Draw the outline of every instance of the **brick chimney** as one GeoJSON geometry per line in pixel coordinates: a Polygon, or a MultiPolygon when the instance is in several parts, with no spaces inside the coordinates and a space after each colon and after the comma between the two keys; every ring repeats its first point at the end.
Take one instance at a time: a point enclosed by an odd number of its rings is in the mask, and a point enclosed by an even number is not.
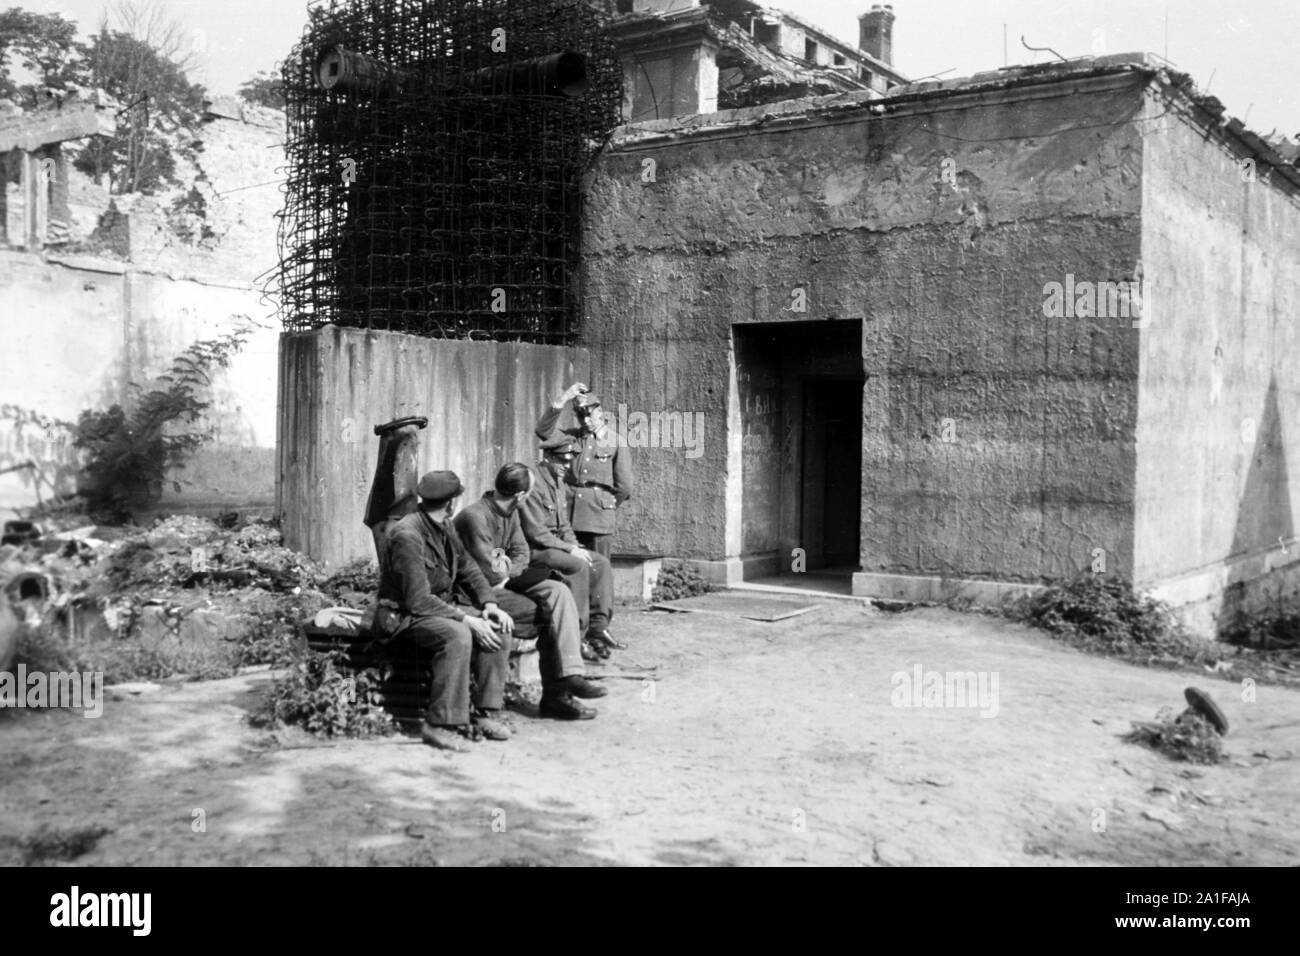
{"type": "Polygon", "coordinates": [[[891,5],[874,4],[870,11],[859,16],[860,33],[859,48],[865,53],[892,67],[892,28],[895,17],[891,5]]]}

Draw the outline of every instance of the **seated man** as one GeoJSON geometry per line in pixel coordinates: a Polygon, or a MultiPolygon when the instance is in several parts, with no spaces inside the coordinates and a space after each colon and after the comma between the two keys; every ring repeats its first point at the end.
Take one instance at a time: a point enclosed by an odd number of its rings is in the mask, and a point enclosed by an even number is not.
{"type": "Polygon", "coordinates": [[[609,658],[611,649],[624,647],[615,641],[607,628],[612,618],[613,582],[611,565],[606,557],[581,547],[569,521],[564,478],[576,453],[576,446],[571,436],[560,434],[541,443],[542,462],[533,467],[533,490],[520,507],[521,524],[531,551],[531,566],[558,571],[570,587],[579,610],[584,638],[584,658],[609,658]]]}
{"type": "Polygon", "coordinates": [[[381,573],[379,599],[395,603],[401,614],[391,636],[408,639],[433,653],[431,701],[420,733],[425,742],[440,749],[463,752],[469,749],[458,732],[470,726],[470,670],[472,665],[475,679],[474,704],[478,710],[476,724],[486,737],[499,740],[510,736],[498,717],[504,706],[504,691],[513,621],[503,610],[476,562],[470,560],[449,521],[463,487],[457,476],[448,470],[426,473],[417,484],[418,507],[390,527],[387,540],[388,569],[381,573]],[[471,615],[453,604],[453,587],[459,588],[481,612],[481,616],[471,615]]]}
{"type": "Polygon", "coordinates": [[[597,712],[576,699],[605,696],[604,688],[586,681],[580,647],[579,613],[572,594],[561,582],[550,580],[547,569],[528,568],[530,551],[520,524],[518,509],[532,489],[532,473],[526,465],[514,462],[499,469],[494,487],[456,516],[454,524],[468,555],[477,562],[495,592],[497,601],[519,622],[519,637],[538,636],[544,694],[540,703],[540,715],[562,719],[592,719],[597,712]],[[547,626],[544,631],[537,626],[539,615],[547,626]]]}

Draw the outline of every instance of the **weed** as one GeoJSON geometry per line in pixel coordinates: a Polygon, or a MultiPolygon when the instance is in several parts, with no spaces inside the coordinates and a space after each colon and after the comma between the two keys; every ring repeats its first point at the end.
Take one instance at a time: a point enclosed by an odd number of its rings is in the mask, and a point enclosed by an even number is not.
{"type": "Polygon", "coordinates": [[[372,669],[350,674],[345,653],[341,651],[319,652],[303,651],[286,674],[275,680],[261,710],[252,715],[251,720],[255,726],[271,727],[286,724],[299,726],[315,736],[365,737],[391,734],[394,729],[392,718],[381,707],[378,697],[383,675],[372,669]]]}
{"type": "Polygon", "coordinates": [[[683,563],[663,564],[658,574],[651,596],[652,602],[664,602],[701,595],[714,589],[693,566],[683,563]]]}
{"type": "Polygon", "coordinates": [[[1156,722],[1135,724],[1133,728],[1123,739],[1127,742],[1143,745],[1162,753],[1174,760],[1210,765],[1220,762],[1223,758],[1221,736],[1206,718],[1189,709],[1175,717],[1172,708],[1166,707],[1158,713],[1156,722]]]}
{"type": "Polygon", "coordinates": [[[89,826],[66,830],[52,829],[45,825],[35,834],[22,840],[24,855],[24,865],[30,866],[49,860],[64,862],[74,860],[93,850],[101,838],[112,831],[101,826],[89,826]]]}

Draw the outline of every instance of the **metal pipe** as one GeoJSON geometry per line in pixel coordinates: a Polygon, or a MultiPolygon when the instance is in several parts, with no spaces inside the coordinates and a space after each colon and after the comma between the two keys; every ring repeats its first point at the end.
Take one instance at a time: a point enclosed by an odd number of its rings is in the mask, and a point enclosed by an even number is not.
{"type": "MultiPolygon", "coordinates": [[[[473,71],[454,87],[489,95],[540,95],[572,98],[582,95],[587,86],[586,60],[582,55],[572,51],[560,53],[473,71]]],[[[370,56],[338,46],[332,46],[323,50],[316,59],[315,75],[322,89],[376,95],[400,95],[419,80],[417,71],[399,69],[370,56]]]]}

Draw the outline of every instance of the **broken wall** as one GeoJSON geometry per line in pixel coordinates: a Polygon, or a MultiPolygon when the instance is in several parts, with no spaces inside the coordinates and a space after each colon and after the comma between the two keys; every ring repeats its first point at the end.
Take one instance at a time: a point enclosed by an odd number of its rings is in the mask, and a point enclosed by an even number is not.
{"type": "Polygon", "coordinates": [[[1096,548],[1105,549],[1111,570],[1131,569],[1138,331],[1123,323],[1044,317],[1044,285],[1072,274],[1095,281],[1131,279],[1140,261],[1141,134],[1132,119],[1142,110],[1143,75],[1120,73],[1011,87],[997,77],[971,96],[937,94],[897,105],[889,118],[870,114],[869,94],[852,94],[624,127],[597,165],[588,188],[584,237],[584,344],[592,350],[593,386],[603,398],[649,409],[704,410],[706,443],[699,459],[647,450],[632,454],[640,491],[622,508],[615,548],[733,562],[747,558],[742,541],[772,538],[741,515],[746,483],[741,446],[731,435],[742,426],[731,327],[792,320],[864,321],[862,569],[855,587],[887,590],[894,576],[945,575],[1030,582],[1088,567],[1096,548]],[[956,440],[942,441],[946,421],[956,440]]]}
{"type": "Polygon", "coordinates": [[[433,339],[397,333],[326,326],[313,332],[283,334],[280,339],[277,511],[286,545],[332,567],[374,555],[373,540],[362,520],[375,469],[379,443],[372,427],[402,416],[428,416],[430,425],[420,432],[420,472],[447,468],[458,473],[466,489],[461,507],[475,500],[491,485],[499,468],[510,461],[537,462],[538,442],[532,431],[541,413],[571,382],[586,379],[589,359],[585,350],[520,343],[433,339]]]}
{"type": "MultiPolygon", "coordinates": [[[[253,289],[137,272],[122,263],[86,258],[44,258],[30,253],[0,251],[0,314],[5,346],[0,350],[0,405],[10,404],[74,424],[82,410],[127,402],[130,381],[145,385],[168,368],[176,355],[195,341],[224,334],[251,320],[262,322],[226,371],[215,373],[212,392],[213,407],[200,427],[212,427],[213,437],[174,478],[185,483],[179,493],[167,484],[160,507],[166,510],[265,507],[273,504],[275,417],[274,355],[277,331],[271,327],[261,293],[253,289]]],[[[52,441],[38,429],[17,427],[11,419],[0,419],[0,468],[35,458],[60,479],[61,491],[73,491],[77,458],[62,432],[52,441]]],[[[22,507],[37,503],[29,474],[20,471],[0,476],[0,508],[22,507]]]]}

